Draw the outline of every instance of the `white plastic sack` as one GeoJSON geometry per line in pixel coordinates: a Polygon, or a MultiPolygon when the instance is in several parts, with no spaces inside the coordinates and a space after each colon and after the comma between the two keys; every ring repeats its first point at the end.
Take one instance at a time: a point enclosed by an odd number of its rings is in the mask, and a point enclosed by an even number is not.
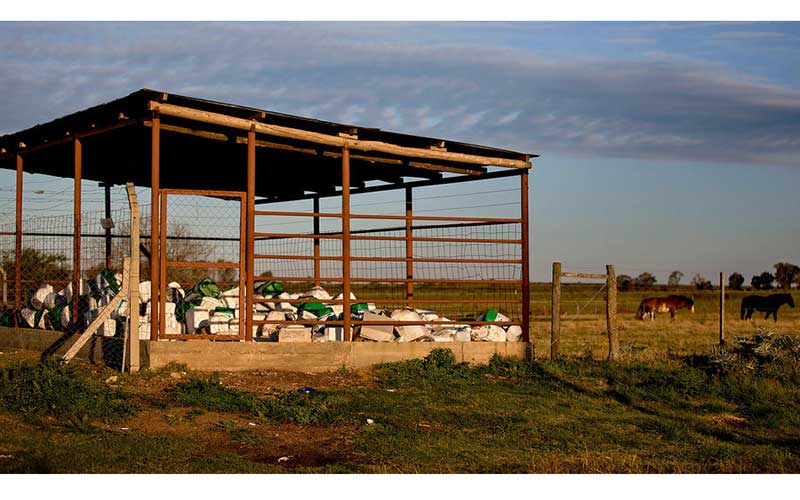
{"type": "Polygon", "coordinates": [[[517,342],[521,340],[522,334],[522,328],[517,325],[513,325],[508,327],[506,331],[506,342],[517,342]]]}
{"type": "Polygon", "coordinates": [[[472,329],[471,334],[472,340],[481,341],[504,342],[506,341],[506,332],[501,327],[493,325],[483,325],[472,329]]]}
{"type": "Polygon", "coordinates": [[[304,294],[310,296],[322,301],[331,300],[331,296],[329,294],[324,288],[320,287],[314,287],[304,294]]]}
{"type": "MultiPolygon", "coordinates": [[[[401,341],[413,341],[428,334],[430,330],[424,325],[399,325],[395,327],[401,341]]],[[[407,309],[399,309],[393,311],[391,314],[391,319],[399,322],[410,321],[421,321],[420,315],[413,310],[407,309]]]]}
{"type": "Polygon", "coordinates": [[[30,303],[32,308],[36,310],[41,310],[44,306],[46,299],[53,291],[52,285],[42,285],[35,291],[31,298],[30,303]]]}
{"type": "Polygon", "coordinates": [[[144,281],[139,284],[139,299],[141,303],[146,303],[150,301],[151,295],[151,281],[144,281]]]}
{"type": "Polygon", "coordinates": [[[203,321],[207,321],[209,318],[209,310],[199,307],[193,307],[186,311],[185,315],[186,331],[193,334],[200,326],[203,321]]]}
{"type": "Polygon", "coordinates": [[[236,309],[238,309],[240,300],[240,291],[239,287],[235,287],[225,291],[221,293],[220,297],[225,307],[236,309]]]}
{"type": "Polygon", "coordinates": [[[58,295],[56,292],[52,291],[45,297],[44,302],[44,307],[49,310],[54,308],[56,304],[56,302],[58,295]]]}

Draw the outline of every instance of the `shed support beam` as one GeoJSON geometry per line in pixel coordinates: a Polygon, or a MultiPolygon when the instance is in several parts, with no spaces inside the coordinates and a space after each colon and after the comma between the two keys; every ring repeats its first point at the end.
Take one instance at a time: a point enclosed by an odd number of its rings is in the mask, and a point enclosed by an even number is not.
{"type": "Polygon", "coordinates": [[[410,186],[405,189],[405,198],[406,220],[405,225],[406,261],[406,292],[406,305],[411,308],[413,301],[413,250],[413,197],[413,190],[410,186]]]}
{"type": "Polygon", "coordinates": [[[353,333],[351,328],[350,299],[350,229],[350,171],[349,150],[347,146],[342,147],[342,180],[341,209],[342,217],[341,221],[342,235],[342,282],[343,304],[343,328],[344,338],[348,341],[353,341],[353,333]]]}
{"type": "Polygon", "coordinates": [[[282,126],[267,124],[221,114],[152,101],[148,104],[150,110],[158,112],[163,115],[169,116],[243,130],[248,130],[255,125],[256,132],[261,134],[298,140],[334,147],[340,147],[365,152],[372,151],[412,158],[420,158],[433,160],[446,161],[483,166],[487,165],[516,168],[530,168],[529,161],[475,155],[401,146],[377,141],[364,141],[282,126]]]}
{"type": "Polygon", "coordinates": [[[82,144],[80,139],[76,138],[73,143],[74,189],[74,197],[73,216],[74,220],[73,257],[73,289],[71,309],[71,314],[73,325],[78,325],[79,319],[79,301],[81,293],[81,205],[82,183],[82,144]]]}
{"type": "Polygon", "coordinates": [[[530,270],[529,237],[528,182],[528,172],[524,170],[520,177],[520,185],[521,231],[521,237],[522,243],[521,247],[522,261],[521,277],[522,285],[522,341],[526,342],[530,342],[530,270]]]}
{"type": "Polygon", "coordinates": [[[247,168],[246,215],[246,247],[245,255],[246,263],[245,267],[246,281],[244,293],[245,311],[245,339],[251,341],[253,337],[252,324],[253,320],[254,284],[255,227],[255,188],[256,146],[255,131],[252,127],[248,132],[247,155],[247,168]]]}
{"type": "MultiPolygon", "coordinates": [[[[109,227],[105,229],[105,265],[106,269],[110,269],[112,265],[112,245],[111,228],[109,227]]],[[[104,190],[104,200],[105,216],[106,220],[111,219],[111,183],[102,183],[104,190]]],[[[137,278],[138,280],[138,273],[137,278]]],[[[137,286],[138,288],[138,281],[137,286]]]]}
{"type": "MultiPolygon", "coordinates": [[[[313,247],[315,260],[314,261],[314,286],[316,287],[320,286],[321,268],[321,261],[319,258],[321,254],[320,243],[320,238],[314,238],[313,243],[313,247]]],[[[318,215],[313,217],[313,234],[317,235],[320,234],[320,219],[318,215]]],[[[313,198],[313,213],[318,214],[320,211],[320,200],[318,196],[313,198]]]]}
{"type": "Polygon", "coordinates": [[[159,304],[160,278],[160,258],[159,201],[160,179],[160,118],[157,113],[152,117],[151,140],[151,219],[150,242],[150,268],[151,292],[150,341],[158,341],[160,329],[158,309],[159,304]]]}
{"type": "Polygon", "coordinates": [[[22,247],[22,213],[23,191],[23,157],[17,153],[16,158],[16,177],[15,222],[16,231],[15,232],[15,309],[19,311],[21,304],[21,269],[22,247]]]}

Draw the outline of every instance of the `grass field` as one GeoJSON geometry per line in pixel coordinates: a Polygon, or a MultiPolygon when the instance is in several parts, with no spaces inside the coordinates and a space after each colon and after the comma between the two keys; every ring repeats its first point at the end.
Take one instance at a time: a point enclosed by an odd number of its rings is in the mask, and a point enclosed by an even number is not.
{"type": "Polygon", "coordinates": [[[446,352],[435,351],[426,359],[385,365],[369,371],[316,374],[265,372],[205,374],[188,372],[180,366],[134,375],[121,375],[89,365],[40,365],[34,353],[3,352],[0,358],[0,472],[119,473],[198,472],[397,472],[412,473],[481,472],[504,473],[537,472],[724,472],[800,472],[800,388],[796,355],[778,369],[719,370],[702,357],[675,357],[610,363],[583,359],[532,362],[495,359],[487,366],[454,365],[446,352]],[[311,385],[317,391],[303,395],[296,389],[311,385]]]}
{"type": "MultiPolygon", "coordinates": [[[[619,292],[617,324],[622,352],[640,358],[655,358],[671,354],[684,355],[707,352],[710,347],[718,343],[719,333],[719,291],[699,291],[690,287],[683,287],[676,289],[664,290],[619,292]],[[657,314],[655,321],[635,319],[638,306],[643,297],[679,294],[694,297],[696,313],[679,309],[676,321],[670,321],[668,313],[657,314]]],[[[567,356],[603,359],[608,349],[605,319],[605,291],[601,292],[593,301],[586,305],[599,286],[567,285],[562,287],[561,353],[567,356]],[[576,316],[577,309],[586,306],[582,313],[576,316]]],[[[782,334],[800,335],[800,307],[792,308],[785,304],[779,311],[778,322],[764,320],[764,314],[755,313],[752,321],[740,321],[739,316],[741,297],[755,293],[751,291],[727,291],[725,321],[727,338],[750,335],[759,327],[764,327],[782,334]]],[[[537,357],[545,357],[549,353],[550,331],[550,286],[545,284],[535,284],[532,288],[532,325],[537,357]]],[[[792,291],[795,303],[800,305],[800,293],[792,291]]]]}
{"type": "MultiPolygon", "coordinates": [[[[699,290],[689,286],[670,288],[658,286],[652,290],[619,292],[617,323],[622,353],[640,358],[655,358],[667,355],[702,353],[719,342],[719,290],[699,290]],[[679,310],[675,321],[670,320],[668,313],[659,313],[654,321],[636,319],[636,312],[642,299],[651,296],[664,296],[676,294],[693,297],[697,311],[679,310]]],[[[561,354],[568,357],[603,359],[608,351],[605,314],[605,292],[602,281],[594,284],[562,283],[561,354]]],[[[739,312],[742,297],[753,294],[783,293],[777,289],[770,292],[728,291],[726,302],[726,330],[728,338],[751,334],[759,327],[765,327],[783,334],[800,334],[800,306],[793,309],[786,305],[780,308],[778,322],[764,320],[764,313],[756,313],[752,321],[740,321],[739,312]]],[[[420,307],[428,307],[452,318],[457,318],[466,312],[476,316],[485,309],[486,305],[455,305],[425,304],[425,298],[448,299],[468,298],[515,297],[511,288],[484,286],[460,286],[428,285],[415,288],[415,299],[420,307]]],[[[543,359],[550,355],[551,287],[549,283],[533,283],[531,287],[532,334],[537,358],[543,359]]],[[[396,307],[402,307],[399,288],[355,286],[355,293],[360,297],[394,298],[396,307]]],[[[520,318],[519,307],[499,304],[494,307],[514,318],[520,318]]],[[[800,305],[800,291],[792,291],[795,303],[800,305]]]]}

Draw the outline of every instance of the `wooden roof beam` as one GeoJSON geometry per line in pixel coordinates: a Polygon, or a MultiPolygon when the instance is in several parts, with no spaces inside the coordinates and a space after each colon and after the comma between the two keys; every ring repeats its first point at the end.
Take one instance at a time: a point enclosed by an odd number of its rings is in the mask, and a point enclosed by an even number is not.
{"type": "Polygon", "coordinates": [[[378,141],[364,141],[288,127],[268,124],[227,115],[151,101],[148,108],[163,115],[249,131],[253,126],[257,133],[309,142],[338,148],[348,146],[352,151],[377,152],[405,157],[435,160],[483,166],[492,166],[529,169],[532,165],[527,161],[434,150],[394,145],[378,141]]]}

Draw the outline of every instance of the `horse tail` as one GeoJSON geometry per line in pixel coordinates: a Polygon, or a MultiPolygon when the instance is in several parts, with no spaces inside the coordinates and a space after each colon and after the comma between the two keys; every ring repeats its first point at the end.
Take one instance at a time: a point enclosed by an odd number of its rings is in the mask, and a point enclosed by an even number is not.
{"type": "Polygon", "coordinates": [[[644,318],[645,310],[645,304],[644,300],[642,300],[637,311],[637,318],[641,320],[642,319],[644,318]]]}

